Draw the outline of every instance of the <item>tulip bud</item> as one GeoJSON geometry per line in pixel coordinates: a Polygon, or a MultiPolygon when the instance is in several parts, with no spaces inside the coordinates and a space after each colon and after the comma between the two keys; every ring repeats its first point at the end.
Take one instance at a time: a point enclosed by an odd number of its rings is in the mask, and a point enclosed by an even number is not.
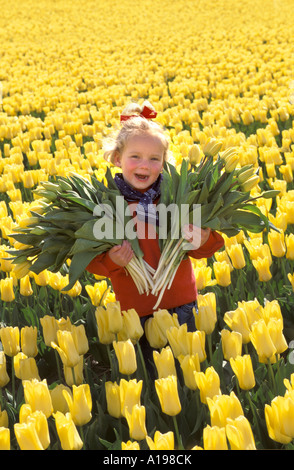
{"type": "Polygon", "coordinates": [[[212,140],[205,144],[204,149],[203,147],[203,152],[206,156],[210,156],[212,157],[217,154],[220,150],[222,146],[222,142],[217,142],[216,139],[212,139],[212,140]]]}
{"type": "Polygon", "coordinates": [[[133,344],[130,339],[126,341],[115,342],[117,341],[113,341],[113,346],[115,351],[119,366],[119,370],[121,374],[129,375],[133,374],[137,369],[136,352],[133,344]]]}
{"type": "Polygon", "coordinates": [[[191,146],[188,153],[188,157],[191,164],[191,165],[195,165],[199,163],[201,159],[201,152],[200,147],[196,144],[195,144],[191,146]]]}
{"type": "Polygon", "coordinates": [[[285,243],[284,234],[283,232],[279,232],[273,231],[271,230],[268,234],[268,241],[272,254],[277,257],[282,257],[285,255],[286,251],[286,247],[285,243]]]}
{"type": "Polygon", "coordinates": [[[78,386],[73,385],[73,396],[66,390],[63,391],[64,396],[68,404],[69,409],[71,415],[74,422],[77,426],[82,426],[86,424],[91,420],[92,416],[91,412],[92,410],[92,399],[89,384],[83,384],[78,386]]]}
{"type": "Polygon", "coordinates": [[[254,175],[246,181],[241,185],[241,190],[244,192],[249,192],[258,184],[259,180],[260,179],[258,175],[254,175]]]}
{"type": "Polygon", "coordinates": [[[238,178],[237,176],[238,181],[240,184],[244,184],[248,179],[252,177],[255,172],[255,169],[252,167],[245,170],[241,169],[238,174],[238,178]]]}
{"type": "Polygon", "coordinates": [[[136,440],[142,440],[146,438],[147,432],[145,423],[146,415],[146,411],[145,406],[136,405],[132,407],[130,413],[127,407],[125,411],[126,418],[129,428],[130,438],[136,440]]]}
{"type": "Polygon", "coordinates": [[[234,171],[237,166],[239,162],[239,158],[238,155],[235,154],[234,156],[234,154],[227,158],[226,157],[225,164],[225,169],[226,173],[230,173],[234,171]]]}
{"type": "Polygon", "coordinates": [[[170,416],[175,416],[180,413],[181,409],[181,404],[179,398],[177,384],[177,377],[173,375],[168,377],[155,380],[155,386],[156,390],[161,406],[162,412],[170,416]]]}
{"type": "Polygon", "coordinates": [[[61,446],[63,450],[80,450],[83,446],[83,442],[81,439],[70,413],[63,414],[59,411],[53,415],[55,419],[56,429],[60,440],[61,446]]]}
{"type": "Polygon", "coordinates": [[[231,330],[238,332],[242,335],[242,344],[246,344],[250,342],[250,334],[251,330],[249,326],[247,317],[245,312],[244,309],[238,308],[236,310],[230,311],[225,313],[224,318],[225,323],[228,325],[231,330]]]}

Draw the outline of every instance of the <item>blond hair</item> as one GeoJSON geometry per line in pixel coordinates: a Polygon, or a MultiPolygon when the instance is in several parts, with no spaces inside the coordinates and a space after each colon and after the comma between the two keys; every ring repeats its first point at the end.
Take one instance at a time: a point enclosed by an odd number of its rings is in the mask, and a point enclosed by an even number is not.
{"type": "Polygon", "coordinates": [[[107,137],[104,142],[103,146],[104,152],[104,159],[114,164],[115,157],[117,154],[121,155],[129,139],[135,136],[147,134],[158,137],[161,141],[164,149],[164,153],[163,157],[165,162],[168,157],[169,142],[163,128],[158,124],[139,115],[143,108],[144,102],[142,106],[141,106],[136,103],[131,103],[124,109],[122,114],[129,116],[128,120],[124,121],[122,126],[118,132],[107,137]]]}

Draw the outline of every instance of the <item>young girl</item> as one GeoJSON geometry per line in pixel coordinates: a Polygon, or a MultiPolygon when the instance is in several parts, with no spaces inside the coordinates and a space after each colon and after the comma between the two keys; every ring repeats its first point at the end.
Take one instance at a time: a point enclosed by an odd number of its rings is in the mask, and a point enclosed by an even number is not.
{"type": "MultiPolygon", "coordinates": [[[[105,153],[105,158],[121,169],[121,173],[116,174],[115,181],[119,189],[129,204],[136,202],[140,208],[147,208],[148,204],[157,204],[160,197],[161,174],[164,163],[167,159],[169,143],[162,128],[149,118],[157,115],[148,104],[144,103],[142,108],[133,105],[124,112],[121,118],[123,124],[111,146],[105,153]]],[[[150,293],[148,295],[139,293],[131,277],[124,268],[130,261],[133,255],[131,244],[125,240],[121,245],[113,247],[108,252],[98,256],[88,265],[87,270],[93,274],[104,275],[110,279],[117,299],[120,303],[122,310],[135,309],[141,318],[143,324],[148,317],[154,313],[153,308],[158,298],[150,293]]],[[[181,262],[170,289],[166,290],[158,308],[168,310],[172,313],[177,313],[179,324],[187,323],[189,331],[195,330],[195,324],[192,307],[196,307],[197,289],[191,261],[188,257],[181,262]]],[[[189,252],[189,256],[197,259],[210,257],[216,251],[223,246],[223,239],[219,234],[208,229],[201,229],[201,241],[197,248],[189,252]]],[[[138,237],[146,262],[151,266],[156,269],[161,254],[157,237],[138,237]]],[[[148,223],[155,223],[141,218],[140,224],[147,228],[148,223]]],[[[191,242],[192,238],[188,232],[185,238],[191,242]]]]}

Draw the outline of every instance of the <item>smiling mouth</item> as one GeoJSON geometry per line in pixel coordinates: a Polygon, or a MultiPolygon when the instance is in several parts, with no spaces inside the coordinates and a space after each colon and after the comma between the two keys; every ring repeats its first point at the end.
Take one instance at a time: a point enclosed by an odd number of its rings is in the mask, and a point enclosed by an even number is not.
{"type": "Polygon", "coordinates": [[[149,178],[148,177],[147,175],[143,175],[135,174],[136,178],[140,180],[141,181],[145,181],[149,178]]]}

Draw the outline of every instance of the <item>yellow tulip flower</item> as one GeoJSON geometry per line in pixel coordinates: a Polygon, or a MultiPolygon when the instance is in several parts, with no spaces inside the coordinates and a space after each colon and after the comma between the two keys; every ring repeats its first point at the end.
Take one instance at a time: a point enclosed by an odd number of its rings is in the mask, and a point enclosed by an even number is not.
{"type": "Polygon", "coordinates": [[[179,398],[177,384],[177,380],[176,376],[172,375],[167,377],[155,380],[155,386],[156,390],[160,403],[162,411],[166,414],[170,416],[175,416],[180,413],[181,409],[181,404],[179,398]]]}
{"type": "Polygon", "coordinates": [[[175,362],[173,354],[171,349],[168,345],[167,347],[162,349],[160,352],[156,351],[153,351],[153,357],[155,365],[157,370],[158,376],[158,378],[162,378],[167,377],[170,375],[177,375],[176,372],[175,362]]]}
{"type": "Polygon", "coordinates": [[[109,381],[105,382],[105,390],[107,406],[107,410],[110,415],[116,418],[120,418],[122,416],[121,411],[120,387],[116,382],[115,382],[113,382],[109,381]]]}
{"type": "Polygon", "coordinates": [[[231,283],[231,272],[229,264],[225,261],[215,261],[213,264],[213,268],[216,280],[218,285],[225,287],[229,286],[231,283]]]}
{"type": "Polygon", "coordinates": [[[69,410],[68,404],[64,396],[63,391],[65,390],[69,393],[71,393],[71,389],[69,387],[62,384],[58,384],[52,389],[50,389],[50,393],[53,409],[53,413],[55,413],[59,411],[64,414],[65,414],[70,411],[69,410]]]}
{"type": "Polygon", "coordinates": [[[99,341],[103,344],[112,344],[115,339],[115,335],[110,330],[109,318],[104,307],[100,306],[98,306],[95,311],[95,315],[97,324],[98,334],[99,341]]]}
{"type": "Polygon", "coordinates": [[[138,381],[134,379],[128,381],[124,379],[121,379],[119,384],[120,390],[121,410],[121,414],[125,417],[125,409],[128,408],[129,412],[135,404],[141,405],[141,394],[142,390],[143,382],[142,380],[138,381]]]}
{"type": "Polygon", "coordinates": [[[0,427],[4,427],[8,428],[9,426],[9,422],[8,415],[6,410],[1,411],[1,407],[0,409],[0,427]]]}
{"type": "Polygon", "coordinates": [[[138,442],[129,440],[129,441],[121,443],[121,450],[140,450],[140,446],[138,442]]]}
{"type": "Polygon", "coordinates": [[[192,390],[196,390],[197,389],[197,385],[194,372],[200,372],[201,368],[200,367],[199,355],[197,353],[193,355],[179,356],[178,358],[182,371],[184,379],[185,386],[190,389],[192,390]]]}
{"type": "Polygon", "coordinates": [[[36,411],[42,411],[47,418],[52,414],[53,409],[51,397],[47,383],[46,379],[39,381],[36,378],[31,380],[24,380],[23,383],[25,403],[29,404],[33,412],[36,411]]]}
{"type": "Polygon", "coordinates": [[[230,361],[231,366],[238,380],[240,388],[244,390],[248,390],[252,389],[255,385],[255,379],[254,374],[251,357],[250,355],[246,355],[242,356],[239,355],[234,358],[231,358],[230,361]]]}
{"type": "Polygon", "coordinates": [[[233,266],[236,269],[241,269],[245,267],[246,263],[243,251],[242,245],[237,243],[238,244],[233,244],[229,247],[227,247],[227,250],[233,266]]]}
{"type": "Polygon", "coordinates": [[[87,337],[85,328],[83,324],[81,324],[77,326],[76,325],[72,325],[71,330],[76,348],[79,355],[82,356],[86,354],[88,352],[89,348],[88,338],[87,337]]]}
{"type": "Polygon", "coordinates": [[[143,336],[144,332],[143,328],[140,321],[140,318],[135,309],[130,309],[122,312],[122,316],[123,324],[121,329],[118,334],[118,340],[123,341],[130,339],[134,344],[143,336]]]}
{"type": "Polygon", "coordinates": [[[157,323],[155,318],[151,317],[146,320],[144,324],[144,328],[146,337],[148,342],[152,348],[156,349],[160,349],[166,346],[167,342],[167,337],[165,333],[163,334],[157,323]]]}
{"type": "Polygon", "coordinates": [[[145,425],[146,415],[146,411],[145,407],[137,404],[132,407],[131,411],[128,410],[128,407],[126,407],[125,412],[126,419],[129,427],[130,438],[135,439],[133,440],[139,441],[145,439],[147,435],[146,424],[145,425]]]}
{"type": "Polygon", "coordinates": [[[134,346],[130,339],[126,341],[122,341],[116,342],[114,340],[113,345],[118,362],[119,367],[119,371],[121,374],[130,375],[134,373],[137,369],[137,365],[136,354],[134,346]]]}
{"type": "Polygon", "coordinates": [[[198,313],[193,309],[196,327],[199,331],[204,331],[206,335],[211,334],[214,330],[217,321],[216,306],[216,298],[214,292],[209,292],[204,295],[198,294],[197,300],[198,308],[198,313]]]}
{"type": "Polygon", "coordinates": [[[64,330],[57,330],[57,339],[58,345],[54,342],[50,343],[52,347],[57,350],[63,363],[67,367],[74,367],[78,364],[80,360],[80,356],[78,352],[75,344],[73,335],[70,331],[64,330]]]}
{"type": "Polygon", "coordinates": [[[207,404],[209,409],[211,422],[211,426],[225,427],[227,423],[227,418],[234,419],[244,414],[241,403],[233,391],[228,395],[223,394],[215,395],[213,398],[207,397],[207,404]]]}
{"type": "Polygon", "coordinates": [[[226,329],[222,329],[221,332],[221,340],[222,348],[224,359],[228,360],[228,361],[232,358],[234,358],[239,355],[241,355],[242,349],[242,334],[236,331],[230,331],[226,329]]]}
{"type": "Polygon", "coordinates": [[[174,450],[174,433],[171,431],[162,434],[160,431],[155,431],[154,437],[153,441],[150,436],[146,436],[146,440],[149,448],[151,450],[163,451],[161,450],[174,450]]]}
{"type": "Polygon", "coordinates": [[[212,426],[207,425],[203,430],[203,444],[204,450],[228,450],[228,446],[226,438],[226,433],[225,428],[220,428],[216,426],[212,426]]]}
{"type": "Polygon", "coordinates": [[[286,251],[286,247],[285,243],[284,234],[282,231],[278,232],[270,230],[268,234],[268,242],[273,256],[278,257],[282,257],[285,255],[286,251]]]}
{"type": "Polygon", "coordinates": [[[10,442],[10,428],[0,427],[0,450],[9,450],[11,449],[10,442]]]}
{"type": "Polygon", "coordinates": [[[21,450],[45,450],[43,447],[40,439],[37,432],[35,422],[31,421],[27,423],[16,423],[14,426],[14,431],[16,438],[18,444],[21,450]]]}
{"type": "Polygon", "coordinates": [[[75,424],[69,412],[64,414],[59,411],[57,411],[54,415],[57,433],[60,440],[61,446],[63,450],[80,450],[83,446],[83,442],[78,432],[75,424]]]}
{"type": "Polygon", "coordinates": [[[107,303],[106,308],[106,313],[109,319],[109,324],[110,332],[114,334],[118,334],[121,330],[123,326],[123,321],[122,314],[120,306],[120,302],[116,301],[115,302],[111,302],[107,303]]]}
{"type": "Polygon", "coordinates": [[[22,413],[22,408],[28,406],[23,404],[20,411],[20,415],[19,424],[26,424],[33,423],[39,440],[41,444],[43,449],[47,449],[50,444],[50,440],[48,423],[47,419],[45,415],[42,411],[36,411],[32,412],[31,410],[27,409],[22,413]]]}
{"type": "Polygon", "coordinates": [[[7,277],[5,278],[0,280],[0,286],[1,300],[5,302],[11,302],[15,300],[14,288],[13,283],[13,277],[7,277]]]}
{"type": "Polygon", "coordinates": [[[52,342],[57,343],[57,331],[58,329],[55,317],[54,317],[50,315],[46,315],[40,319],[41,324],[43,329],[43,335],[45,344],[49,347],[50,347],[52,342]]]}
{"type": "Polygon", "coordinates": [[[23,353],[21,352],[19,353],[13,357],[14,368],[16,377],[17,377],[22,380],[30,380],[35,379],[40,381],[40,378],[36,361],[33,357],[28,357],[23,353]]]}
{"type": "Polygon", "coordinates": [[[84,356],[80,356],[79,362],[73,367],[67,367],[67,366],[63,364],[63,368],[64,376],[66,384],[70,387],[73,385],[81,385],[84,381],[84,374],[83,376],[84,368],[84,356]]]}
{"type": "Polygon", "coordinates": [[[270,263],[268,259],[269,258],[262,258],[258,257],[256,260],[252,260],[252,262],[254,266],[258,273],[259,279],[259,281],[264,282],[265,282],[269,281],[272,277],[272,275],[270,271],[270,263]]]}
{"type": "Polygon", "coordinates": [[[37,343],[37,337],[38,331],[37,327],[28,326],[24,326],[26,327],[21,328],[20,335],[21,333],[21,349],[24,354],[29,357],[33,357],[37,356],[38,352],[37,343]]]}
{"type": "Polygon", "coordinates": [[[229,328],[233,331],[239,332],[242,336],[242,340],[243,344],[246,344],[250,342],[250,333],[251,331],[249,326],[247,317],[246,313],[243,308],[242,310],[241,308],[237,308],[237,309],[225,313],[224,318],[225,323],[229,326],[229,328]]]}
{"type": "Polygon", "coordinates": [[[0,329],[0,336],[3,347],[4,353],[8,356],[12,357],[16,355],[20,350],[20,332],[18,327],[7,326],[9,327],[4,327],[0,329]]]}
{"type": "Polygon", "coordinates": [[[205,372],[194,372],[195,376],[197,385],[200,391],[200,398],[202,403],[207,403],[207,397],[212,398],[216,395],[221,394],[220,385],[220,380],[219,376],[212,366],[206,369],[205,372]]]}
{"type": "Polygon", "coordinates": [[[10,380],[10,379],[7,372],[6,361],[6,357],[4,351],[0,351],[0,388],[2,388],[6,386],[10,380]]]}
{"type": "Polygon", "coordinates": [[[31,295],[33,295],[34,292],[32,288],[30,280],[30,276],[28,274],[26,275],[20,279],[20,294],[27,297],[31,295]]]}
{"type": "Polygon", "coordinates": [[[72,418],[74,422],[77,426],[82,426],[86,424],[91,420],[92,416],[91,412],[92,410],[92,399],[89,384],[83,384],[78,386],[72,385],[72,394],[65,389],[63,392],[63,394],[68,404],[69,410],[71,414],[72,418]]]}
{"type": "Polygon", "coordinates": [[[277,350],[273,341],[270,335],[270,333],[264,320],[259,321],[254,323],[251,328],[250,339],[259,357],[260,362],[266,361],[276,354],[277,350]]]}
{"type": "Polygon", "coordinates": [[[231,450],[256,450],[255,442],[252,430],[249,422],[246,417],[241,415],[237,418],[232,420],[228,418],[228,423],[226,426],[226,432],[230,445],[231,450]]]}

